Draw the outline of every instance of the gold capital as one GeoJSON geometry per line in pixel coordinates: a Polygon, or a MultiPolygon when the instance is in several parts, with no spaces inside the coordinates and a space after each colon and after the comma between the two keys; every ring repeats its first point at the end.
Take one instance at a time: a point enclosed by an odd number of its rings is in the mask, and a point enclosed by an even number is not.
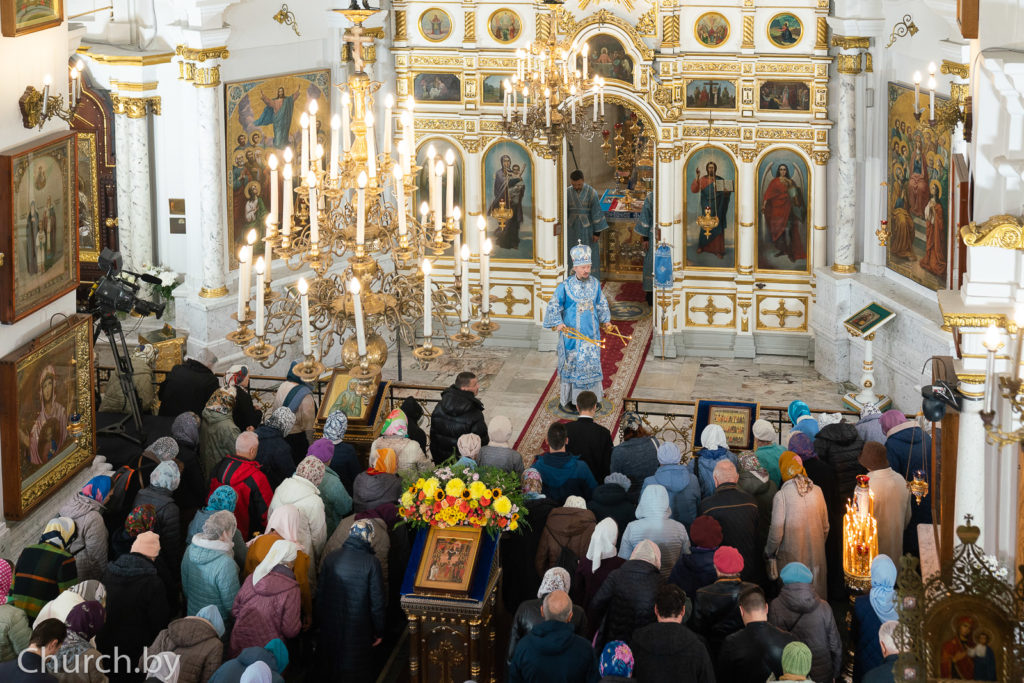
{"type": "Polygon", "coordinates": [[[940,73],[952,75],[962,79],[969,79],[969,65],[967,64],[953,62],[949,60],[943,60],[940,69],[940,73]]]}
{"type": "Polygon", "coordinates": [[[833,47],[838,47],[844,49],[868,49],[870,46],[870,38],[868,37],[833,35],[831,43],[833,47]]]}
{"type": "Polygon", "coordinates": [[[161,100],[160,96],[141,97],[126,97],[113,92],[111,96],[113,109],[115,115],[123,115],[129,118],[137,119],[146,117],[149,109],[155,115],[160,115],[161,111],[161,100]]]}

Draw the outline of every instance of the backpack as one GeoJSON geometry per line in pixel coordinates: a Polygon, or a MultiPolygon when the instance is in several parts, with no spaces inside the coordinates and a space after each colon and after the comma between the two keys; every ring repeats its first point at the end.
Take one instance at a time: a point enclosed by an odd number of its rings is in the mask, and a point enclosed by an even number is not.
{"type": "Polygon", "coordinates": [[[558,557],[554,566],[563,568],[567,571],[570,577],[574,576],[579,562],[577,554],[568,546],[559,544],[560,550],[558,557]]]}
{"type": "Polygon", "coordinates": [[[128,465],[123,465],[116,470],[112,476],[112,484],[110,494],[105,505],[107,514],[115,518],[120,517],[121,523],[130,511],[127,507],[134,500],[136,495],[143,487],[141,475],[136,469],[128,465]]]}

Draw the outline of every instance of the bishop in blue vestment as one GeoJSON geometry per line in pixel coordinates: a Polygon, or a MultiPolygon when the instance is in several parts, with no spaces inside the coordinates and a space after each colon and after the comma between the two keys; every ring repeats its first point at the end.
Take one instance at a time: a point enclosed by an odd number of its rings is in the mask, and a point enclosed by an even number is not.
{"type": "Polygon", "coordinates": [[[544,312],[543,326],[561,333],[557,348],[557,368],[560,384],[560,403],[564,410],[575,412],[576,397],[583,391],[593,391],[600,402],[603,394],[601,359],[601,348],[595,343],[567,337],[564,333],[566,326],[573,327],[582,335],[596,340],[600,338],[601,329],[610,325],[610,308],[599,281],[591,275],[592,249],[584,244],[577,244],[571,251],[574,272],[558,285],[544,312]]]}

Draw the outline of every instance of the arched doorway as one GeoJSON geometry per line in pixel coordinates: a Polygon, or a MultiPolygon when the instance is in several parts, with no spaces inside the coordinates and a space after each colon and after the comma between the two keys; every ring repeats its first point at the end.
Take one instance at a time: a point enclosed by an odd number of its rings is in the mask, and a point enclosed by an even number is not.
{"type": "Polygon", "coordinates": [[[601,234],[601,271],[603,280],[638,281],[642,278],[644,251],[642,238],[633,231],[647,193],[654,188],[656,129],[650,117],[640,108],[621,95],[608,94],[605,103],[605,126],[601,134],[588,141],[578,138],[568,139],[566,159],[566,177],[577,168],[583,171],[587,183],[595,187],[610,227],[601,234]]]}

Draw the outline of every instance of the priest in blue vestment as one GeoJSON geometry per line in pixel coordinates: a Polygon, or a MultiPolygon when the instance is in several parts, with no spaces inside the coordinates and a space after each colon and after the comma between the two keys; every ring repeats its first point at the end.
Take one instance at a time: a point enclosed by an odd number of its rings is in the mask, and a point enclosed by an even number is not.
{"type": "Polygon", "coordinates": [[[579,243],[570,250],[573,267],[570,276],[558,285],[545,310],[543,326],[561,333],[557,347],[557,369],[560,385],[560,406],[568,412],[575,412],[576,397],[583,391],[594,391],[600,403],[603,393],[601,359],[601,349],[596,343],[566,336],[566,327],[572,327],[582,336],[595,340],[600,340],[601,330],[610,326],[610,308],[599,281],[591,275],[592,253],[590,246],[579,243]]]}
{"type": "Polygon", "coordinates": [[[592,274],[595,278],[600,276],[600,252],[599,233],[609,228],[604,212],[601,208],[599,195],[593,187],[585,183],[583,172],[578,169],[570,174],[570,186],[566,191],[568,219],[567,244],[570,248],[578,243],[592,247],[592,274]]]}
{"type": "Polygon", "coordinates": [[[646,294],[646,298],[649,305],[653,305],[653,271],[654,253],[657,241],[654,219],[653,192],[648,192],[643,204],[642,210],[634,226],[634,231],[643,238],[645,251],[642,272],[642,287],[646,294]]]}

